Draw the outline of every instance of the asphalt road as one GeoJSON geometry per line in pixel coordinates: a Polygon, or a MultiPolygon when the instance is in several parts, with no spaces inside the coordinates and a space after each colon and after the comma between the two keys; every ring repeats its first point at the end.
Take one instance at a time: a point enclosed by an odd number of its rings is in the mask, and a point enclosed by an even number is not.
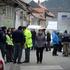
{"type": "MultiPolygon", "coordinates": [[[[35,51],[31,51],[30,59],[30,63],[16,64],[11,63],[7,63],[5,68],[7,69],[5,70],[70,70],[70,56],[68,57],[64,57],[63,58],[62,53],[58,53],[58,56],[52,56],[52,51],[46,52],[45,50],[44,53],[43,60],[42,64],[37,64],[36,61],[36,56],[35,51]]],[[[21,61],[25,61],[24,60],[25,55],[24,57],[24,51],[23,49],[23,53],[21,61]]]]}

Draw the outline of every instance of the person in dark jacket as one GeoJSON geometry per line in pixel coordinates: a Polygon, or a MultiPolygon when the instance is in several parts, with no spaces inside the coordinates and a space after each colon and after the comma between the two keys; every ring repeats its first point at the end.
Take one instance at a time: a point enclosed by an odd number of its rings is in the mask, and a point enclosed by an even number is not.
{"type": "Polygon", "coordinates": [[[2,56],[5,60],[6,48],[6,27],[4,26],[0,28],[0,47],[2,55],[2,56]]]}
{"type": "Polygon", "coordinates": [[[40,29],[37,35],[36,36],[36,53],[37,59],[37,63],[40,63],[38,62],[42,63],[43,56],[43,52],[45,45],[45,36],[42,30],[40,29]]]}
{"type": "Polygon", "coordinates": [[[58,32],[57,34],[59,38],[59,43],[58,52],[62,52],[62,34],[58,32]]]}
{"type": "Polygon", "coordinates": [[[33,30],[31,31],[32,35],[32,41],[33,45],[32,49],[35,49],[35,44],[36,38],[36,34],[35,30],[33,30]]]}
{"type": "Polygon", "coordinates": [[[47,33],[47,47],[50,52],[51,50],[50,42],[51,40],[51,35],[49,31],[47,33]]]}
{"type": "Polygon", "coordinates": [[[68,56],[68,52],[69,44],[69,35],[67,31],[68,30],[65,30],[63,36],[62,40],[63,44],[63,54],[64,56],[68,56]]]}
{"type": "Polygon", "coordinates": [[[15,64],[17,59],[18,59],[18,63],[21,63],[22,50],[25,42],[25,37],[22,31],[22,27],[20,26],[19,25],[18,30],[14,31],[12,34],[14,45],[14,62],[15,64]]]}

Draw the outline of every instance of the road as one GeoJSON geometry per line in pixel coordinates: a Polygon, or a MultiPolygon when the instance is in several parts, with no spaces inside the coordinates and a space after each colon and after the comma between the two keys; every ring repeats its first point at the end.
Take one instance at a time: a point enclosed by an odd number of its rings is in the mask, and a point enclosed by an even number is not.
{"type": "MultiPolygon", "coordinates": [[[[9,63],[6,64],[6,70],[70,70],[70,56],[68,57],[64,57],[63,58],[62,53],[58,53],[58,56],[52,56],[52,51],[47,52],[45,51],[44,50],[44,55],[42,64],[37,64],[36,61],[36,56],[35,51],[31,51],[30,59],[30,63],[17,64],[9,63]]],[[[25,55],[24,57],[24,51],[23,49],[23,53],[21,61],[25,61],[24,60],[25,55]]]]}

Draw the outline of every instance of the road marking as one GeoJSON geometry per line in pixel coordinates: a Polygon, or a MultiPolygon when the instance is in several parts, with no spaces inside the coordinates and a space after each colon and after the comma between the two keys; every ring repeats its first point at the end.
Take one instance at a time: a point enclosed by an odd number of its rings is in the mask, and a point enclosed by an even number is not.
{"type": "Polygon", "coordinates": [[[22,69],[19,70],[59,70],[57,69],[62,70],[64,69],[59,65],[47,65],[49,66],[45,65],[43,66],[23,66],[19,67],[22,69]]]}

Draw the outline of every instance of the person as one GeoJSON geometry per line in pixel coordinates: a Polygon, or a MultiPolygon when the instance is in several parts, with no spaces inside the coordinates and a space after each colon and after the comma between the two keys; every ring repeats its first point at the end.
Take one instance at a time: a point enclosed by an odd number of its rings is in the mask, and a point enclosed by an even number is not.
{"type": "Polygon", "coordinates": [[[33,45],[32,49],[35,49],[35,45],[36,37],[36,33],[34,29],[31,31],[32,35],[32,41],[33,45]]]}
{"type": "Polygon", "coordinates": [[[3,59],[5,60],[6,48],[5,50],[6,46],[6,27],[4,26],[0,28],[0,47],[3,59]]]}
{"type": "Polygon", "coordinates": [[[43,56],[43,52],[45,45],[45,36],[42,30],[40,29],[39,28],[38,34],[36,36],[36,51],[37,63],[40,63],[38,62],[42,63],[43,56]]]}
{"type": "Polygon", "coordinates": [[[69,35],[67,31],[68,30],[65,30],[63,36],[62,40],[63,44],[63,54],[64,56],[68,56],[68,52],[69,44],[69,35]]]}
{"type": "Polygon", "coordinates": [[[59,42],[59,38],[56,31],[55,30],[52,34],[52,37],[53,49],[52,55],[54,56],[58,56],[57,52],[58,50],[59,42]]]}
{"type": "Polygon", "coordinates": [[[7,31],[6,38],[6,58],[7,62],[12,62],[13,60],[13,50],[14,46],[12,37],[11,33],[11,29],[10,27],[7,31]]]}
{"type": "Polygon", "coordinates": [[[62,42],[62,34],[58,32],[57,33],[57,34],[59,38],[59,43],[58,52],[62,52],[62,45],[63,47],[62,42]]]}
{"type": "Polygon", "coordinates": [[[47,33],[47,46],[49,51],[51,51],[50,40],[51,42],[51,35],[49,31],[47,33]]]}
{"type": "Polygon", "coordinates": [[[29,63],[30,61],[30,49],[31,49],[33,45],[32,44],[32,36],[31,31],[27,28],[27,24],[23,26],[23,32],[25,36],[25,44],[24,49],[25,47],[25,59],[23,63],[29,63]]]}
{"type": "Polygon", "coordinates": [[[14,63],[16,63],[17,58],[18,60],[17,64],[18,62],[18,64],[22,63],[21,60],[23,47],[25,42],[25,38],[24,34],[22,30],[22,26],[19,26],[18,29],[13,32],[12,35],[13,40],[14,44],[14,63]]]}

